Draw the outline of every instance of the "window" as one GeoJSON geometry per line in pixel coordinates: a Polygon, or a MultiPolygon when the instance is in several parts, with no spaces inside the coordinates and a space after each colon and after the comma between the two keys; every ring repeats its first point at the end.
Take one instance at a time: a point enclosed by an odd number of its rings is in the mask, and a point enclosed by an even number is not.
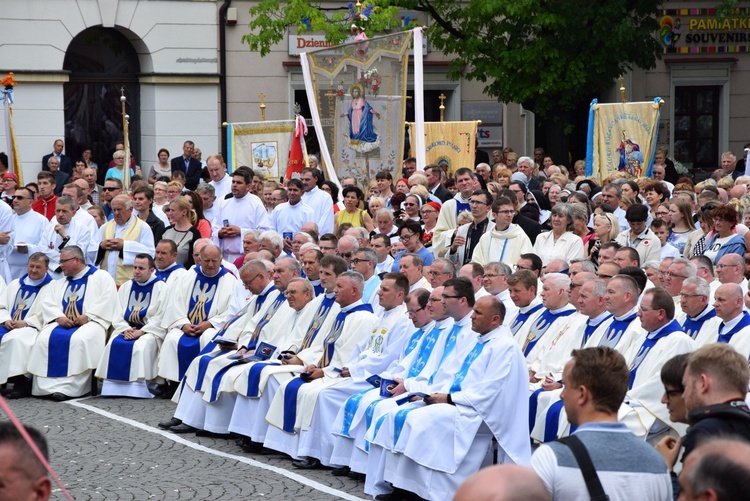
{"type": "Polygon", "coordinates": [[[718,166],[719,150],[719,115],[721,91],[722,86],[676,86],[675,91],[674,116],[674,157],[686,167],[693,169],[714,168],[718,166]]]}

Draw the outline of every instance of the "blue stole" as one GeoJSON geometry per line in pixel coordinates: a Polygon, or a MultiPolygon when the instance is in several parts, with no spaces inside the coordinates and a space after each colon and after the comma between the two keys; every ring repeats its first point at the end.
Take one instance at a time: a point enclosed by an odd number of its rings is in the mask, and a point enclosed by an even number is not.
{"type": "Polygon", "coordinates": [[[523,314],[520,310],[516,318],[511,326],[511,332],[514,336],[522,325],[527,321],[529,317],[543,307],[543,304],[538,304],[523,314]]]}
{"type": "Polygon", "coordinates": [[[633,362],[630,367],[630,376],[628,389],[632,389],[637,372],[639,367],[650,351],[656,344],[660,340],[675,332],[681,332],[681,325],[675,320],[673,320],[663,327],[656,336],[651,337],[647,336],[643,342],[633,362]]]}
{"type": "MultiPolygon", "coordinates": [[[[67,328],[57,325],[50,334],[48,348],[48,362],[47,377],[67,377],[68,373],[70,340],[73,334],[77,331],[78,327],[67,328]]],[[[87,289],[88,278],[98,269],[89,265],[87,270],[81,278],[66,277],[67,283],[62,300],[62,308],[66,317],[74,321],[82,314],[84,299],[87,289]]]]}
{"type": "MultiPolygon", "coordinates": [[[[190,292],[190,297],[187,316],[189,321],[192,325],[197,325],[206,320],[207,320],[220,278],[226,274],[227,270],[222,266],[217,274],[212,277],[207,277],[203,274],[200,266],[196,266],[196,278],[190,292]],[[202,292],[195,293],[196,289],[202,292]]],[[[181,380],[184,376],[192,360],[200,354],[200,336],[188,336],[183,334],[180,338],[178,344],[178,378],[181,380]]]]}
{"type": "Polygon", "coordinates": [[[419,329],[413,333],[408,342],[404,351],[404,357],[409,355],[417,346],[424,332],[422,329],[419,329]]]}
{"type": "Polygon", "coordinates": [[[637,317],[637,313],[634,313],[621,320],[614,319],[607,331],[600,342],[600,346],[614,348],[619,342],[623,335],[630,326],[633,320],[637,317]]]}
{"type": "Polygon", "coordinates": [[[742,329],[750,325],[750,315],[745,311],[742,312],[742,317],[738,323],[730,330],[728,332],[722,333],[722,329],[724,328],[724,322],[721,323],[719,327],[719,332],[720,334],[717,341],[719,343],[729,343],[734,334],[738,332],[742,329]]]}
{"type": "Polygon", "coordinates": [[[407,374],[406,378],[412,378],[417,376],[424,368],[429,359],[442,330],[437,327],[435,327],[425,336],[423,338],[416,356],[407,374]]]}
{"type": "Polygon", "coordinates": [[[441,366],[444,361],[454,348],[456,343],[457,337],[462,328],[462,326],[455,324],[452,328],[448,335],[446,339],[444,350],[441,356],[441,358],[434,372],[428,381],[428,384],[432,384],[441,366]]]}
{"type": "MultiPolygon", "coordinates": [[[[352,313],[359,311],[367,311],[372,313],[372,306],[367,303],[363,303],[352,308],[346,311],[339,312],[330,333],[327,336],[323,343],[324,351],[323,355],[317,365],[318,368],[323,368],[328,366],[332,360],[335,348],[335,343],[343,331],[343,327],[347,316],[352,313]]],[[[300,387],[308,381],[304,380],[299,377],[297,377],[288,383],[284,392],[283,424],[282,429],[289,433],[294,433],[294,425],[296,421],[297,397],[300,387]]]]}
{"type": "Polygon", "coordinates": [[[327,294],[321,302],[305,335],[301,344],[299,351],[301,351],[310,347],[320,330],[328,315],[335,301],[335,296],[331,295],[329,298],[327,294]]]}
{"type": "MultiPolygon", "coordinates": [[[[694,321],[690,316],[687,316],[682,326],[683,331],[693,339],[695,340],[703,325],[706,321],[712,318],[716,318],[716,313],[714,309],[707,306],[707,308],[711,310],[701,317],[694,321]]],[[[723,322],[720,326],[723,327],[723,322]]]]}
{"type": "MultiPolygon", "coordinates": [[[[221,350],[215,353],[212,353],[216,346],[216,342],[210,341],[199,354],[200,358],[198,364],[198,373],[196,383],[196,391],[200,391],[202,389],[202,385],[208,365],[210,361],[222,355],[227,355],[231,352],[221,350]]],[[[249,302],[218,330],[214,337],[214,339],[218,336],[222,336],[228,329],[232,325],[239,319],[246,314],[250,304],[249,302]]],[[[258,300],[262,298],[259,295],[258,300]]]]}
{"type": "Polygon", "coordinates": [[[176,263],[164,270],[155,269],[155,273],[157,280],[161,281],[166,282],[172,273],[178,269],[184,269],[184,266],[178,263],[176,263]]]}
{"type": "MultiPolygon", "coordinates": [[[[52,277],[47,273],[40,283],[36,285],[27,284],[28,275],[26,273],[19,281],[20,287],[14,299],[14,303],[10,310],[11,320],[24,320],[30,308],[36,299],[39,292],[43,287],[52,281],[52,277]]],[[[10,331],[0,323],[0,342],[3,336],[10,331]]]]}
{"type": "Polygon", "coordinates": [[[596,330],[602,323],[607,321],[613,315],[609,315],[605,317],[600,321],[596,324],[590,324],[591,319],[586,320],[586,326],[584,330],[584,335],[583,340],[581,346],[585,346],[585,345],[596,330]]]}
{"type": "Polygon", "coordinates": [[[317,365],[317,367],[322,368],[327,367],[330,363],[333,357],[335,348],[335,343],[343,331],[343,326],[348,315],[355,312],[362,311],[373,312],[372,306],[367,303],[363,303],[348,310],[339,312],[337,316],[332,329],[323,342],[324,351],[320,360],[317,365]]]}
{"type": "Polygon", "coordinates": [[[573,314],[576,310],[573,308],[558,313],[554,313],[550,310],[546,309],[538,318],[532,326],[530,330],[523,348],[524,356],[527,356],[537,343],[547,331],[548,329],[557,318],[565,317],[573,314]]]}
{"type": "MultiPolygon", "coordinates": [[[[135,279],[131,279],[132,285],[127,305],[123,317],[126,322],[133,328],[141,328],[146,324],[145,319],[153,297],[153,287],[159,280],[153,280],[144,285],[138,284],[135,279]]],[[[120,381],[129,381],[133,347],[136,340],[128,340],[122,335],[116,335],[111,344],[107,375],[106,379],[120,381]]]]}
{"type": "Polygon", "coordinates": [[[281,305],[286,301],[286,296],[280,293],[269,307],[263,316],[258,322],[254,330],[251,338],[247,344],[246,348],[249,350],[255,349],[258,341],[261,330],[264,328],[278,310],[281,305]]]}
{"type": "Polygon", "coordinates": [[[314,296],[316,297],[321,294],[325,294],[325,288],[321,285],[319,281],[316,281],[319,283],[313,285],[314,292],[314,296]]]}
{"type": "Polygon", "coordinates": [[[464,203],[459,200],[459,198],[455,197],[454,199],[456,203],[456,218],[461,212],[466,211],[470,211],[470,204],[468,203],[464,203]]]}
{"type": "MultiPolygon", "coordinates": [[[[449,394],[457,392],[461,390],[461,385],[466,376],[471,365],[480,355],[487,343],[478,341],[473,348],[465,358],[461,367],[454,377],[453,382],[448,392],[449,394]]],[[[407,417],[408,413],[417,408],[402,409],[397,412],[394,419],[394,446],[398,441],[407,417]]],[[[376,426],[375,434],[382,422],[381,420],[376,426]]]]}

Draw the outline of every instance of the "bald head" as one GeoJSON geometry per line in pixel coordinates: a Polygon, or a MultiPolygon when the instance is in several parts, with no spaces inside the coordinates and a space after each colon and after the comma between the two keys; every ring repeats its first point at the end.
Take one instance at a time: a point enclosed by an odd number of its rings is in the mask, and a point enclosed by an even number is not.
{"type": "Polygon", "coordinates": [[[513,500],[536,501],[548,501],[552,499],[541,479],[529,468],[511,464],[502,464],[485,468],[469,477],[461,486],[455,494],[454,501],[509,501],[513,500]]]}
{"type": "Polygon", "coordinates": [[[742,313],[744,304],[743,299],[743,292],[740,285],[734,283],[722,284],[717,288],[714,294],[714,307],[716,311],[716,315],[724,321],[727,322],[735,318],[742,313]]]}

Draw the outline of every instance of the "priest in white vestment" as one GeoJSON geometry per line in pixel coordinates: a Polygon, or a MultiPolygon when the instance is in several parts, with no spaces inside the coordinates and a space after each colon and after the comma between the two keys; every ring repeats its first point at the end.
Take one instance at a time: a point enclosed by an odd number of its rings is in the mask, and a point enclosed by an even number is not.
{"type": "Polygon", "coordinates": [[[41,331],[29,357],[28,371],[34,375],[32,393],[36,396],[51,395],[54,400],[61,401],[88,393],[91,385],[92,373],[98,363],[105,346],[106,334],[112,323],[116,301],[116,285],[109,274],[86,264],[83,252],[79,247],[65,247],[60,253],[60,264],[65,277],[54,282],[52,292],[43,306],[44,319],[56,319],[41,331]]]}
{"type": "Polygon", "coordinates": [[[713,294],[706,279],[696,276],[684,280],[679,294],[682,310],[686,315],[682,323],[682,331],[694,339],[699,347],[708,344],[715,343],[719,335],[719,326],[722,322],[713,306],[712,298],[713,294]]]}
{"type": "Polygon", "coordinates": [[[308,167],[303,169],[300,174],[300,179],[303,185],[305,192],[302,197],[302,202],[311,208],[314,213],[314,219],[311,221],[315,222],[320,230],[320,235],[333,232],[334,228],[334,222],[333,205],[338,200],[333,200],[329,194],[323,191],[317,186],[317,181],[322,175],[317,169],[308,167]]]}
{"type": "Polygon", "coordinates": [[[118,195],[112,199],[110,205],[114,215],[113,219],[99,228],[97,239],[100,243],[95,263],[103,270],[108,272],[115,280],[118,286],[122,285],[133,277],[132,265],[137,254],[144,253],[154,256],[155,248],[153,235],[150,226],[133,214],[132,201],[128,195],[118,195]]]}
{"type": "Polygon", "coordinates": [[[156,277],[154,260],[147,254],[141,254],[135,257],[133,268],[134,278],[121,286],[118,291],[113,332],[101,358],[95,376],[104,380],[101,395],[106,396],[126,396],[140,398],[150,398],[154,396],[149,390],[148,384],[157,377],[158,352],[166,333],[161,321],[165,298],[166,284],[156,277]]]}
{"type": "Polygon", "coordinates": [[[211,340],[217,329],[221,328],[227,319],[236,284],[236,278],[221,265],[222,256],[219,247],[207,244],[200,252],[201,264],[192,268],[175,282],[166,302],[161,324],[168,331],[159,353],[158,375],[172,382],[179,382],[192,361],[211,340]]]}
{"type": "Polygon", "coordinates": [[[368,435],[372,441],[365,488],[366,494],[377,495],[387,492],[385,481],[392,483],[394,487],[413,492],[426,499],[450,499],[462,481],[485,464],[487,452],[493,435],[498,443],[498,463],[528,464],[531,455],[527,421],[528,375],[523,355],[503,323],[504,307],[496,297],[484,297],[475,302],[471,329],[479,334],[473,343],[468,343],[446,361],[427,385],[422,386],[425,398],[404,405],[387,413],[371,426],[368,435]]]}
{"type": "Polygon", "coordinates": [[[49,272],[53,278],[58,279],[63,277],[60,260],[61,249],[67,246],[76,246],[84,250],[84,256],[87,264],[92,264],[86,253],[91,244],[92,237],[86,229],[73,219],[74,211],[73,207],[74,201],[69,197],[60,197],[57,201],[55,215],[48,223],[40,240],[33,245],[28,245],[27,249],[29,253],[42,252],[50,259],[49,272]]]}
{"type": "Polygon", "coordinates": [[[15,279],[5,287],[0,295],[0,353],[0,384],[13,381],[14,385],[13,391],[5,398],[21,398],[31,394],[31,380],[27,373],[27,364],[31,350],[39,332],[51,318],[45,319],[43,315],[45,299],[52,291],[52,278],[48,273],[48,259],[43,253],[35,253],[28,257],[27,273],[19,279],[15,279]]]}
{"type": "Polygon", "coordinates": [[[473,187],[472,176],[476,175],[469,168],[463,167],[457,170],[455,174],[456,187],[459,192],[453,198],[446,201],[442,205],[436,226],[433,231],[432,246],[432,251],[435,256],[443,255],[443,250],[450,246],[452,234],[458,229],[457,217],[460,212],[466,211],[470,211],[470,207],[469,200],[474,190],[473,187]]]}

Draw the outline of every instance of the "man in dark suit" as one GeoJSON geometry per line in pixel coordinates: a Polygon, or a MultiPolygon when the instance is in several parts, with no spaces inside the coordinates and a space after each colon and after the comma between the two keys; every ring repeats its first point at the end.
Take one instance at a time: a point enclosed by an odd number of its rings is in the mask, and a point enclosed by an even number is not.
{"type": "Polygon", "coordinates": [[[59,170],[69,175],[72,175],[73,169],[73,163],[70,158],[62,153],[64,147],[64,143],[62,139],[57,139],[53,144],[53,152],[43,157],[42,162],[42,171],[49,171],[48,161],[52,157],[58,158],[59,163],[59,170]]]}
{"type": "Polygon", "coordinates": [[[183,155],[175,158],[171,159],[171,171],[174,172],[178,170],[185,173],[186,181],[186,188],[190,190],[195,190],[201,179],[202,164],[191,156],[194,150],[194,142],[190,141],[185,141],[183,148],[183,155]]]}
{"type": "Polygon", "coordinates": [[[442,169],[436,164],[430,164],[425,167],[425,171],[428,182],[428,190],[443,203],[452,198],[453,198],[453,194],[448,189],[444,187],[441,181],[442,179],[442,169]]]}

